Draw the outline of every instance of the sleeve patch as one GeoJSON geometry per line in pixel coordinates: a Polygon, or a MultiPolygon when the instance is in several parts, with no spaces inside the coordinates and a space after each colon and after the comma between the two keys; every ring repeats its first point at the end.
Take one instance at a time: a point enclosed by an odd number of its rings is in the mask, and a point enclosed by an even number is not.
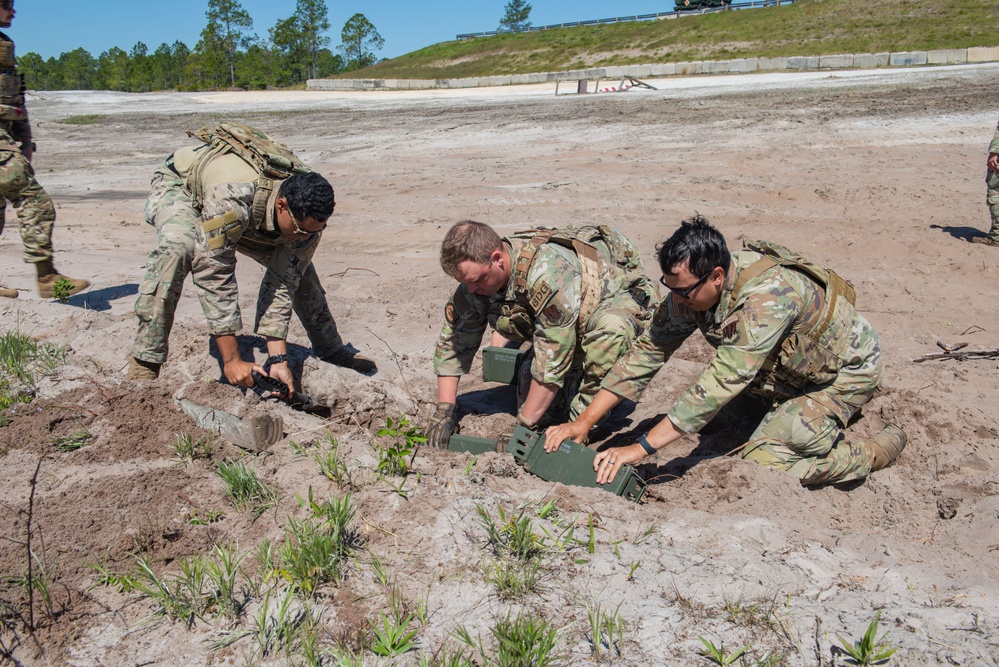
{"type": "Polygon", "coordinates": [[[454,326],[456,320],[456,316],[455,309],[454,305],[449,303],[445,309],[445,319],[449,325],[454,326]]]}
{"type": "Polygon", "coordinates": [[[737,342],[739,338],[739,318],[737,315],[733,315],[723,322],[721,326],[721,331],[723,342],[727,344],[731,344],[737,342]]]}
{"type": "Polygon", "coordinates": [[[547,283],[541,283],[538,287],[530,296],[529,301],[529,308],[535,313],[540,312],[555,293],[555,290],[547,283]]]}

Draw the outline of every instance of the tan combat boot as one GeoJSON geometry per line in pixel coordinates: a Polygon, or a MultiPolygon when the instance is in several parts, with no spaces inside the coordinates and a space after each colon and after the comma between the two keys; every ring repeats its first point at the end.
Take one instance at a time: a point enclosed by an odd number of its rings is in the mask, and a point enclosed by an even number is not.
{"type": "Polygon", "coordinates": [[[0,286],[0,297],[7,298],[18,298],[18,292],[16,289],[0,286]]]}
{"type": "Polygon", "coordinates": [[[38,275],[37,282],[40,298],[53,298],[55,283],[61,279],[67,280],[70,284],[65,296],[72,296],[85,289],[90,285],[89,281],[81,279],[74,279],[62,275],[55,269],[51,260],[45,260],[36,263],[37,275],[38,275]]]}
{"type": "Polygon", "coordinates": [[[135,382],[150,381],[158,378],[161,365],[156,363],[148,362],[131,357],[125,380],[135,382]]]}
{"type": "Polygon", "coordinates": [[[999,242],[998,242],[987,236],[981,237],[972,238],[971,242],[975,244],[980,244],[992,246],[999,246],[999,242]]]}
{"type": "Polygon", "coordinates": [[[872,472],[886,468],[892,464],[907,444],[907,436],[899,427],[889,423],[878,433],[871,438],[865,441],[862,445],[872,458],[872,472]]]}

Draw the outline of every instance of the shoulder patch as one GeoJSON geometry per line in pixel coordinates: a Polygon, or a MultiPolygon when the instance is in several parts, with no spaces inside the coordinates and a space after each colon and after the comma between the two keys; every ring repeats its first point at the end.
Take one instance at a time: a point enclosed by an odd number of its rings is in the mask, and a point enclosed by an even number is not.
{"type": "Polygon", "coordinates": [[[557,321],[560,317],[561,313],[557,305],[553,304],[543,310],[542,315],[545,318],[549,321],[557,321]]]}
{"type": "Polygon", "coordinates": [[[723,341],[729,344],[737,342],[739,335],[739,317],[736,315],[732,315],[721,324],[721,333],[723,341]]]}
{"type": "Polygon", "coordinates": [[[662,327],[665,326],[669,319],[669,307],[668,300],[664,299],[658,306],[655,311],[653,319],[653,324],[658,327],[662,327]]]}
{"type": "Polygon", "coordinates": [[[537,288],[530,296],[528,304],[532,312],[537,313],[541,311],[556,292],[548,283],[541,283],[537,288]]]}
{"type": "Polygon", "coordinates": [[[456,319],[455,308],[453,304],[449,303],[445,309],[445,317],[446,321],[449,325],[454,326],[456,319]]]}

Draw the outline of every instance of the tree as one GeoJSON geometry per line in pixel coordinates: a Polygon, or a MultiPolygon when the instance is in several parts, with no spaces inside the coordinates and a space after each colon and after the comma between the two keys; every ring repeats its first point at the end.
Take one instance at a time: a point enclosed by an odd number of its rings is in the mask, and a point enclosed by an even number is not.
{"type": "Polygon", "coordinates": [[[202,45],[206,51],[205,55],[209,57],[208,51],[217,50],[223,54],[229,69],[229,80],[231,85],[235,85],[236,78],[235,71],[236,55],[240,47],[244,47],[251,41],[247,33],[252,27],[252,19],[237,0],[208,0],[208,8],[206,12],[208,23],[202,32],[202,45]]]}
{"type": "MultiPolygon", "coordinates": [[[[322,34],[329,30],[328,9],[324,0],[297,0],[295,16],[302,35],[303,46],[309,58],[308,62],[310,78],[318,78],[320,53],[330,42],[329,36],[322,34]]],[[[380,43],[377,48],[382,48],[380,43]]]]}
{"type": "Polygon", "coordinates": [[[523,0],[509,0],[505,7],[505,13],[500,22],[499,30],[523,31],[530,28],[531,24],[528,19],[533,6],[523,0]]]}
{"type": "Polygon", "coordinates": [[[372,50],[380,50],[384,45],[384,40],[380,35],[373,24],[361,13],[355,13],[345,24],[341,33],[341,39],[342,43],[340,47],[346,58],[348,70],[354,70],[369,66],[375,62],[375,56],[372,50]]]}
{"type": "Polygon", "coordinates": [[[270,29],[270,37],[274,55],[280,63],[282,72],[280,83],[297,83],[305,80],[308,75],[304,64],[308,57],[303,38],[303,34],[299,27],[298,17],[294,15],[286,19],[278,20],[274,27],[270,29]]]}

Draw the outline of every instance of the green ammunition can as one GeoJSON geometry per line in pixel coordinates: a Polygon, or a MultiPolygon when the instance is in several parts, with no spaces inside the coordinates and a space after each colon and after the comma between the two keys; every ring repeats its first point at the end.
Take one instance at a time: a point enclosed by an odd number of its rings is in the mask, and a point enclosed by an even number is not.
{"type": "Polygon", "coordinates": [[[483,380],[489,382],[496,382],[508,384],[512,384],[516,382],[520,366],[527,351],[511,348],[492,346],[488,346],[482,349],[483,363],[483,380]]]}
{"type": "Polygon", "coordinates": [[[460,452],[468,452],[474,455],[478,455],[483,453],[496,451],[496,440],[493,439],[454,434],[449,437],[447,448],[449,451],[460,452]]]}
{"type": "Polygon", "coordinates": [[[544,435],[519,426],[514,431],[507,449],[527,471],[549,481],[556,481],[568,485],[601,488],[633,502],[638,502],[644,493],[646,484],[630,464],[623,465],[612,482],[601,485],[596,482],[596,474],[593,469],[593,463],[596,455],[595,451],[568,439],[564,440],[556,451],[549,453],[544,450],[544,435]]]}

